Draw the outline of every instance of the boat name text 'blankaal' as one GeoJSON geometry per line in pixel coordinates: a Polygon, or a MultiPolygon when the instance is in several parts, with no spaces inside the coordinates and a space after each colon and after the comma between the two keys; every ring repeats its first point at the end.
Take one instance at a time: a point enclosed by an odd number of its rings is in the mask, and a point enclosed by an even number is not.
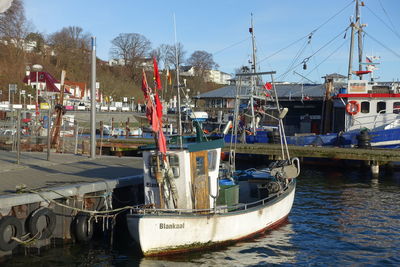
{"type": "Polygon", "coordinates": [[[181,229],[185,228],[184,225],[184,223],[178,224],[172,223],[168,224],[164,223],[160,223],[160,229],[181,229]]]}

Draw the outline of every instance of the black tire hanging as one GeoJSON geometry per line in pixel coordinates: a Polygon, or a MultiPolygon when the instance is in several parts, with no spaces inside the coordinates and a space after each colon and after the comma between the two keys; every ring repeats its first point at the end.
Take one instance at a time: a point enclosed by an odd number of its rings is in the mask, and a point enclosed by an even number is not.
{"type": "Polygon", "coordinates": [[[82,243],[87,242],[91,240],[93,236],[94,230],[93,220],[91,219],[89,214],[82,212],[78,212],[73,222],[73,232],[77,241],[82,243]]]}
{"type": "Polygon", "coordinates": [[[13,240],[12,237],[21,238],[22,232],[22,224],[20,220],[19,221],[16,217],[10,216],[5,216],[7,217],[3,217],[0,221],[0,249],[4,251],[9,251],[13,249],[18,245],[17,241],[13,240]],[[11,230],[11,234],[8,236],[6,236],[6,232],[11,230]]]}
{"type": "Polygon", "coordinates": [[[48,208],[42,207],[32,212],[28,219],[27,224],[27,226],[28,230],[32,237],[36,237],[41,240],[50,238],[56,226],[56,216],[52,210],[48,208]],[[39,227],[38,222],[41,217],[45,217],[46,224],[44,228],[40,230],[39,231],[39,227]]]}

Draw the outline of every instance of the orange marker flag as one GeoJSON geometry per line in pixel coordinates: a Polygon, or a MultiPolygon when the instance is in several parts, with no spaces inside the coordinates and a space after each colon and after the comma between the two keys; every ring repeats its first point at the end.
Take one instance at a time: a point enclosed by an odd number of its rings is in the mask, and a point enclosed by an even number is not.
{"type": "Polygon", "coordinates": [[[168,84],[171,85],[172,85],[172,81],[171,74],[169,68],[167,68],[167,76],[168,84]]]}

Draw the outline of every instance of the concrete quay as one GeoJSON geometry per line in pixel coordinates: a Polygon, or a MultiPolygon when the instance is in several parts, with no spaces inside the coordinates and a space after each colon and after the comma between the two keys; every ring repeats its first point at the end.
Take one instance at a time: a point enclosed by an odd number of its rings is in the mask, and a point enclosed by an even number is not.
{"type": "MultiPolygon", "coordinates": [[[[38,248],[52,244],[49,240],[74,240],[78,242],[87,237],[91,237],[93,233],[79,233],[80,229],[94,229],[88,224],[93,224],[93,216],[84,211],[84,220],[76,220],[81,214],[80,210],[91,211],[96,211],[116,208],[139,203],[143,172],[142,158],[101,156],[95,159],[80,155],[51,153],[50,161],[46,161],[46,153],[40,152],[25,152],[21,154],[19,166],[16,162],[16,152],[0,151],[0,257],[12,254],[24,245],[29,248],[38,248]],[[27,235],[32,238],[35,231],[52,232],[46,236],[39,238],[33,242],[17,242],[12,238],[27,235]],[[26,187],[26,192],[18,192],[17,188],[26,187]],[[116,199],[122,201],[116,204],[116,199]]],[[[100,219],[109,220],[104,217],[100,219]]]]}
{"type": "Polygon", "coordinates": [[[14,193],[17,185],[24,184],[29,188],[43,189],[63,186],[81,183],[90,183],[102,181],[116,180],[126,177],[133,177],[143,173],[142,158],[102,156],[92,159],[87,156],[68,154],[51,153],[49,162],[47,161],[45,152],[21,152],[20,165],[16,164],[17,159],[16,152],[4,151],[0,150],[0,193],[1,197],[14,193]]]}

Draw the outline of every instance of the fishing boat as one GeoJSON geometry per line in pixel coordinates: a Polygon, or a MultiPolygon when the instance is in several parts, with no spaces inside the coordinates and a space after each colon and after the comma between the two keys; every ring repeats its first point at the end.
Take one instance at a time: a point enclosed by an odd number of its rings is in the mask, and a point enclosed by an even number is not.
{"type": "MultiPolygon", "coordinates": [[[[355,20],[351,22],[351,39],[349,58],[348,74],[344,83],[335,84],[332,80],[326,81],[326,90],[324,98],[322,111],[320,115],[321,121],[320,133],[303,133],[285,137],[285,141],[290,145],[311,146],[334,146],[367,148],[371,147],[384,148],[400,148],[400,82],[377,82],[374,76],[374,72],[377,68],[379,58],[375,56],[368,56],[364,57],[362,49],[362,35],[364,24],[360,23],[359,0],[355,0],[355,20]],[[358,70],[353,69],[353,58],[354,36],[358,31],[358,70]]],[[[263,109],[272,107],[267,103],[255,110],[255,104],[250,101],[246,108],[252,112],[247,116],[253,119],[243,127],[243,131],[239,133],[240,137],[232,133],[225,135],[225,140],[230,140],[232,135],[241,142],[252,143],[275,143],[280,137],[275,125],[260,126],[256,119],[263,116],[263,109]]]]}
{"type": "MultiPolygon", "coordinates": [[[[196,136],[186,140],[181,136],[182,130],[178,123],[179,135],[166,144],[161,125],[162,121],[159,111],[161,107],[158,98],[157,89],[153,90],[148,86],[144,75],[142,86],[146,96],[148,118],[150,119],[155,140],[155,146],[143,147],[144,191],[144,204],[132,208],[127,216],[127,223],[130,234],[139,245],[145,256],[170,254],[203,249],[248,238],[272,228],[284,222],[290,213],[295,195],[296,181],[300,168],[298,159],[290,159],[288,149],[282,149],[282,160],[263,170],[236,171],[234,141],[230,145],[230,162],[225,168],[220,161],[221,150],[225,145],[223,139],[208,140],[204,135],[199,122],[194,121],[196,128],[196,136]]],[[[234,128],[239,127],[235,121],[234,128]]],[[[253,73],[250,75],[263,75],[253,73]]]]}
{"type": "Polygon", "coordinates": [[[353,147],[400,148],[400,83],[392,83],[384,85],[377,83],[372,80],[349,80],[347,87],[342,89],[338,94],[333,95],[331,99],[326,102],[333,107],[329,114],[336,120],[328,119],[332,123],[329,129],[343,129],[340,131],[327,134],[315,135],[291,136],[286,137],[288,144],[300,145],[336,146],[353,147]]]}
{"type": "Polygon", "coordinates": [[[360,17],[360,6],[364,6],[364,2],[360,5],[359,0],[355,0],[355,20],[350,23],[351,31],[349,60],[347,80],[347,84],[338,90],[334,90],[333,84],[328,81],[325,97],[323,115],[323,126],[325,132],[332,132],[329,134],[312,136],[290,137],[287,141],[292,144],[313,145],[311,144],[326,145],[336,145],[354,147],[367,147],[400,148],[400,82],[395,82],[381,83],[376,81],[374,77],[374,72],[377,68],[379,57],[373,56],[366,56],[364,62],[362,37],[363,29],[367,25],[361,24],[360,17]],[[357,31],[358,35],[358,70],[353,70],[353,58],[354,36],[357,31]],[[369,79],[363,78],[369,75],[369,79]]]}

